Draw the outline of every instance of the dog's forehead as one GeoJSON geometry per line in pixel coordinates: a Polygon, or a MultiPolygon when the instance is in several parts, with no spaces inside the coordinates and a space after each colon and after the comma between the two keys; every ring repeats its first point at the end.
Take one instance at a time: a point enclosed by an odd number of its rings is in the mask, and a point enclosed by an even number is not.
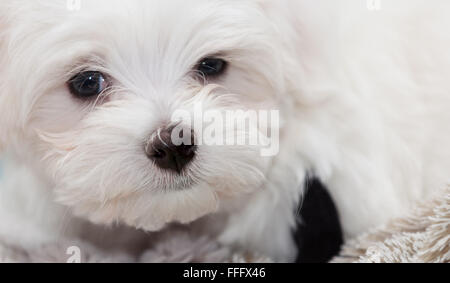
{"type": "Polygon", "coordinates": [[[133,0],[129,1],[111,0],[92,0],[81,2],[80,10],[71,12],[66,23],[79,34],[82,40],[94,41],[94,46],[103,46],[101,53],[106,53],[113,57],[109,62],[118,63],[122,60],[127,60],[126,65],[147,62],[146,68],[150,68],[149,72],[153,74],[170,74],[174,77],[182,76],[185,71],[203,57],[220,53],[247,45],[244,41],[249,40],[252,34],[265,34],[265,28],[261,23],[263,16],[256,1],[202,0],[191,1],[177,0],[160,1],[156,0],[133,0]]]}
{"type": "Polygon", "coordinates": [[[198,0],[194,1],[172,0],[165,1],[155,0],[133,0],[129,1],[107,0],[92,0],[83,2],[81,8],[73,18],[73,21],[87,21],[94,31],[106,36],[111,35],[117,40],[121,39],[118,34],[126,38],[126,35],[133,35],[142,41],[144,40],[148,43],[160,44],[164,41],[174,41],[178,47],[185,41],[201,40],[205,43],[218,39],[224,40],[230,36],[238,37],[243,35],[247,29],[261,27],[261,16],[254,1],[214,0],[198,0]]]}

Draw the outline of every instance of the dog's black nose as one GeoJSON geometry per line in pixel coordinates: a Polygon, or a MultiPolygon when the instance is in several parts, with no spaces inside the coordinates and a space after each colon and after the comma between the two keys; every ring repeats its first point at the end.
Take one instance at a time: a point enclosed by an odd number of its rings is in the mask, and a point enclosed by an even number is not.
{"type": "Polygon", "coordinates": [[[186,166],[194,159],[197,147],[194,145],[195,140],[193,130],[184,129],[178,132],[181,141],[186,140],[184,137],[185,134],[190,134],[190,140],[187,144],[183,142],[179,145],[174,145],[181,143],[172,140],[172,132],[177,128],[171,127],[170,128],[159,130],[153,137],[151,142],[146,146],[146,153],[149,158],[154,161],[157,166],[163,169],[170,170],[181,173],[186,166]]]}

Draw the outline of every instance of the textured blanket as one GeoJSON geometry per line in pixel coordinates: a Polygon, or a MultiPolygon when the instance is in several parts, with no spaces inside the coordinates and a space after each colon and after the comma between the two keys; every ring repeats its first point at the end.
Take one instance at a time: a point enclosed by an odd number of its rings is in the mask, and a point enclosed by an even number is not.
{"type": "Polygon", "coordinates": [[[395,220],[388,224],[376,230],[348,243],[344,248],[340,257],[336,258],[334,262],[382,263],[450,263],[450,188],[447,188],[432,201],[420,204],[409,216],[395,220]]]}
{"type": "Polygon", "coordinates": [[[257,255],[239,252],[227,247],[222,246],[210,238],[203,237],[190,233],[190,231],[180,228],[174,228],[174,229],[155,234],[148,248],[139,252],[135,255],[129,255],[124,253],[110,252],[106,252],[78,239],[69,240],[71,239],[62,240],[57,243],[53,243],[30,250],[25,250],[0,238],[0,263],[256,263],[271,263],[270,259],[266,257],[257,255]],[[74,258],[74,251],[70,247],[76,247],[80,252],[80,259],[74,258]]]}

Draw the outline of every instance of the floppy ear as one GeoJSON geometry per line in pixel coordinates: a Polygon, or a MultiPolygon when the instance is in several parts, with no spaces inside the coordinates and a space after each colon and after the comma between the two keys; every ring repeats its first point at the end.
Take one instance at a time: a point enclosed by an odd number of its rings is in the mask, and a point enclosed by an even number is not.
{"type": "MultiPolygon", "coordinates": [[[[0,51],[2,51],[2,48],[4,44],[4,33],[6,29],[6,11],[5,5],[3,0],[0,0],[0,51]]],[[[1,57],[1,52],[0,55],[1,57]]]]}
{"type": "Polygon", "coordinates": [[[3,108],[6,103],[5,90],[5,76],[6,52],[7,40],[6,36],[7,22],[6,0],[0,0],[0,67],[0,127],[0,152],[2,152],[5,146],[6,127],[6,123],[5,112],[3,108]]]}
{"type": "MultiPolygon", "coordinates": [[[[6,35],[8,23],[8,13],[9,7],[8,2],[10,1],[4,0],[0,0],[0,63],[4,63],[5,51],[5,49],[7,45],[7,40],[6,35]]],[[[0,76],[1,74],[1,70],[2,68],[0,66],[0,76]]],[[[3,66],[3,64],[0,65],[1,66],[3,66]]]]}

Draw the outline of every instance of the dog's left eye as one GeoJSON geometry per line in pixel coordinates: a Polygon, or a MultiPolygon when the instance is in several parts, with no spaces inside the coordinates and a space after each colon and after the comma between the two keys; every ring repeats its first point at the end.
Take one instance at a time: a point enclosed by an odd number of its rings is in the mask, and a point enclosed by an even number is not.
{"type": "Polygon", "coordinates": [[[197,70],[203,75],[207,78],[210,77],[216,77],[221,75],[224,73],[227,66],[227,62],[221,59],[217,58],[209,57],[211,58],[203,58],[198,65],[197,70]]]}
{"type": "Polygon", "coordinates": [[[103,74],[99,72],[93,71],[83,72],[78,74],[69,80],[68,84],[71,92],[76,96],[80,98],[88,98],[100,95],[106,88],[106,80],[103,74]]]}

